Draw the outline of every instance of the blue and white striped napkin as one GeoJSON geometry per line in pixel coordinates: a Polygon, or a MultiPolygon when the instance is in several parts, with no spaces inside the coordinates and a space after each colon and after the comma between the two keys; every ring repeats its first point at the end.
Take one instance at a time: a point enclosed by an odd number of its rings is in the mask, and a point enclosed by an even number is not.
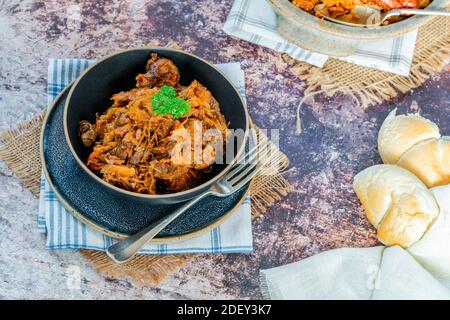
{"type": "MultiPolygon", "coordinates": [[[[87,249],[105,251],[115,240],[87,226],[75,218],[61,205],[44,176],[41,178],[38,223],[39,231],[47,234],[46,245],[48,249],[87,249]]],[[[251,224],[251,214],[250,199],[248,196],[242,204],[224,223],[207,233],[185,241],[156,244],[148,244],[139,252],[143,254],[184,254],[197,253],[201,254],[218,253],[249,253],[253,251],[253,242],[251,224]]],[[[52,102],[61,91],[85,69],[94,61],[82,59],[50,59],[48,70],[48,105],[50,106],[52,102]]],[[[235,84],[241,94],[245,95],[244,75],[239,63],[230,63],[217,65],[235,84]]]]}
{"type": "MultiPolygon", "coordinates": [[[[329,56],[308,51],[288,42],[277,33],[277,17],[275,11],[270,4],[263,0],[235,0],[228,17],[224,25],[223,30],[228,34],[256,44],[267,47],[276,51],[285,53],[298,60],[303,61],[318,67],[323,67],[329,56]]],[[[351,63],[394,73],[405,76],[409,75],[411,66],[413,59],[415,46],[417,35],[416,29],[401,37],[380,41],[365,43],[361,45],[353,55],[340,59],[351,63]]]]}

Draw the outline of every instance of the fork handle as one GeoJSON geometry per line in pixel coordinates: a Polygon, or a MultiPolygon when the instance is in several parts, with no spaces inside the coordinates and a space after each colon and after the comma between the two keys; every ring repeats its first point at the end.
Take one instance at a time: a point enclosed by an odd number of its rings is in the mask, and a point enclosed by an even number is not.
{"type": "Polygon", "coordinates": [[[442,10],[421,9],[395,9],[397,10],[392,10],[387,12],[386,16],[382,19],[384,20],[388,19],[390,17],[400,15],[417,15],[438,16],[443,16],[450,17],[450,12],[442,10]]]}
{"type": "Polygon", "coordinates": [[[147,227],[125,239],[121,240],[107,249],[106,253],[115,263],[123,263],[131,259],[147,242],[153,238],[170,223],[203,198],[212,192],[207,192],[187,202],[173,212],[162,219],[155,222],[147,227]]]}

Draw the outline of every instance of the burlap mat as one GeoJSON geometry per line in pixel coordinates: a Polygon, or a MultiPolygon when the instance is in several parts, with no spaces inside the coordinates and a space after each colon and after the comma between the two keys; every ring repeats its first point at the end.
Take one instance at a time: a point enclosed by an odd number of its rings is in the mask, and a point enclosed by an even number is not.
{"type": "Polygon", "coordinates": [[[291,65],[291,71],[301,79],[306,81],[307,87],[304,93],[304,97],[297,108],[297,125],[296,130],[297,134],[301,133],[300,109],[303,103],[316,94],[324,94],[329,97],[337,93],[345,94],[351,96],[358,107],[365,108],[386,101],[421,85],[435,72],[440,71],[450,59],[450,19],[443,17],[437,17],[419,29],[415,52],[410,74],[408,77],[398,75],[391,73],[368,68],[335,59],[329,59],[322,68],[313,67],[306,63],[297,61],[284,54],[284,60],[291,65]]]}
{"type": "MultiPolygon", "coordinates": [[[[39,188],[41,173],[41,164],[39,154],[39,138],[45,111],[30,120],[20,125],[16,129],[0,133],[0,157],[35,196],[39,196],[39,188]]],[[[182,266],[195,256],[193,255],[139,255],[126,264],[120,265],[114,264],[103,252],[84,250],[80,250],[86,259],[100,272],[109,277],[118,279],[128,277],[136,284],[156,284],[160,282],[168,275],[182,266]]],[[[282,174],[289,163],[288,158],[273,145],[273,162],[276,166],[272,166],[264,171],[252,181],[250,191],[252,202],[252,217],[256,218],[275,202],[286,196],[293,188],[282,174]],[[267,176],[267,170],[271,170],[271,174],[267,176]]],[[[268,139],[260,131],[256,130],[260,139],[268,139]]]]}

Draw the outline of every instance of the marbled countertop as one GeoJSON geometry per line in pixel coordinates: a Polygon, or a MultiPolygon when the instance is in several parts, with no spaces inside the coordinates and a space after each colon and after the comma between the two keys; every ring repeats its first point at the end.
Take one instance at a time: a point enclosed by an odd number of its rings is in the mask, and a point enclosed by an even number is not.
{"type": "Polygon", "coordinates": [[[295,108],[302,97],[305,84],[292,74],[280,54],[227,36],[221,29],[233,0],[172,1],[166,0],[140,1],[59,1],[0,1],[0,131],[11,128],[43,109],[46,104],[46,81],[47,59],[51,57],[97,58],[124,48],[143,46],[155,40],[163,45],[170,40],[176,41],[182,48],[215,63],[240,61],[245,72],[249,110],[255,123],[262,128],[280,128],[280,147],[289,157],[292,165],[286,176],[296,190],[253,223],[255,251],[253,255],[233,255],[199,256],[156,287],[137,286],[126,279],[112,280],[99,274],[75,251],[49,251],[45,249],[44,236],[38,233],[36,219],[39,202],[18,181],[4,163],[0,163],[0,299],[71,298],[89,299],[148,298],[261,298],[258,279],[259,270],[297,261],[326,250],[342,247],[364,247],[377,245],[375,232],[366,219],[351,186],[352,177],[363,168],[381,162],[376,149],[376,136],[382,120],[392,108],[398,107],[400,112],[420,110],[423,115],[437,122],[444,134],[450,134],[450,67],[436,74],[421,87],[388,103],[362,110],[354,106],[348,97],[339,96],[329,99],[321,97],[303,108],[303,133],[301,137],[295,136],[295,108]],[[67,284],[72,265],[81,268],[82,281],[79,289],[70,289],[67,284]]]}

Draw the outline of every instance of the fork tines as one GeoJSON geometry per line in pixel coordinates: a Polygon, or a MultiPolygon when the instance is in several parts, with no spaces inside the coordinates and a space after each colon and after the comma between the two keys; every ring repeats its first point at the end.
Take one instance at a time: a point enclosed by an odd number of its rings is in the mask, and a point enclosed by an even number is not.
{"type": "Polygon", "coordinates": [[[225,178],[226,182],[234,189],[238,189],[242,187],[248,183],[257,173],[273,159],[273,152],[271,143],[268,139],[256,145],[247,152],[241,159],[230,171],[225,178]]]}

